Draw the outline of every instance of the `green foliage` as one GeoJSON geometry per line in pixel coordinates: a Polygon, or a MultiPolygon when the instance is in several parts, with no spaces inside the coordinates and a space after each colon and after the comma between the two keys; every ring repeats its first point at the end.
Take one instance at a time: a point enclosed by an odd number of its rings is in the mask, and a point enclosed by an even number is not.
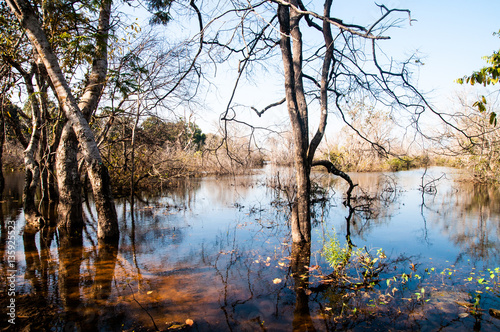
{"type": "Polygon", "coordinates": [[[157,117],[150,116],[141,125],[140,139],[146,143],[161,146],[166,143],[175,144],[184,149],[190,146],[194,147],[196,151],[200,150],[204,144],[206,139],[206,136],[197,125],[191,122],[187,122],[180,118],[174,122],[165,121],[157,117]]]}
{"type": "Polygon", "coordinates": [[[164,25],[168,23],[171,19],[170,10],[173,0],[148,0],[147,2],[148,6],[148,10],[152,13],[152,17],[150,19],[150,23],[153,24],[164,25]]]}
{"type": "Polygon", "coordinates": [[[483,57],[490,66],[484,67],[478,71],[472,73],[471,76],[465,76],[456,80],[460,84],[469,84],[473,85],[477,84],[481,84],[484,86],[497,84],[500,76],[500,51],[496,51],[490,56],[483,57]]]}
{"type": "Polygon", "coordinates": [[[411,158],[407,156],[404,156],[400,158],[392,158],[387,161],[387,163],[392,171],[399,171],[405,169],[407,170],[414,166],[413,162],[413,158],[411,158]]]}
{"type": "Polygon", "coordinates": [[[351,251],[347,244],[342,247],[335,233],[331,234],[326,234],[327,242],[323,245],[322,255],[332,268],[336,268],[339,266],[344,266],[348,261],[351,255],[351,251]]]}
{"type": "Polygon", "coordinates": [[[430,162],[430,158],[426,155],[421,155],[419,156],[413,156],[415,157],[407,156],[397,157],[388,159],[387,162],[391,171],[395,171],[408,170],[413,168],[417,168],[421,167],[428,166],[430,162]]]}
{"type": "MultiPolygon", "coordinates": [[[[456,80],[460,84],[468,84],[473,85],[480,84],[484,86],[490,85],[494,85],[498,83],[500,76],[500,50],[495,52],[490,56],[485,56],[484,58],[489,65],[484,67],[478,71],[474,72],[469,76],[465,76],[456,80]]],[[[481,99],[475,102],[473,105],[475,107],[481,112],[485,112],[487,103],[485,96],[481,96],[481,99]]],[[[497,116],[495,112],[491,112],[489,118],[490,124],[496,126],[497,122],[497,116]]],[[[500,36],[500,30],[499,33],[495,33],[500,36]]]]}
{"type": "Polygon", "coordinates": [[[325,242],[322,249],[321,254],[334,270],[332,274],[333,280],[339,281],[348,287],[363,288],[371,288],[379,282],[378,276],[386,266],[383,262],[387,257],[382,249],[378,249],[375,255],[365,248],[358,248],[354,249],[352,244],[348,242],[342,246],[335,233],[331,234],[327,233],[325,242]]]}

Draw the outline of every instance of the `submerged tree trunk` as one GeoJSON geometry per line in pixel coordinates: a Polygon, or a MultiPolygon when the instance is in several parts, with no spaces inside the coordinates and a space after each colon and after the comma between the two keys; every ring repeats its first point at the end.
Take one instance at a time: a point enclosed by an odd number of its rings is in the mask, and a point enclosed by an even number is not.
{"type": "MultiPolygon", "coordinates": [[[[96,208],[98,215],[98,238],[103,239],[109,239],[118,238],[119,232],[116,212],[111,191],[109,173],[103,162],[95,138],[87,120],[81,110],[59,65],[58,60],[51,47],[36,15],[36,11],[27,0],[6,0],[12,11],[17,17],[43,62],[52,83],[59,102],[77,137],[84,158],[86,162],[93,191],[96,208]]],[[[108,20],[105,36],[107,41],[107,29],[109,25],[110,1],[103,1],[104,12],[107,10],[108,20]]],[[[86,96],[92,94],[88,99],[93,101],[95,97],[93,88],[85,91],[81,100],[85,100],[86,96]]],[[[85,103],[89,105],[94,105],[90,102],[85,103]]],[[[99,71],[99,75],[103,74],[99,71]]]]}
{"type": "Polygon", "coordinates": [[[308,242],[311,240],[310,217],[310,167],[307,162],[308,138],[308,133],[307,104],[305,98],[301,74],[302,58],[302,44],[301,33],[299,29],[299,21],[301,16],[293,10],[286,6],[278,5],[278,17],[280,25],[281,38],[280,43],[284,68],[286,102],[291,123],[294,142],[294,158],[296,170],[297,190],[297,197],[293,207],[295,218],[292,218],[292,236],[293,242],[308,242]],[[293,39],[293,53],[292,51],[291,36],[293,39]]]}
{"type": "Polygon", "coordinates": [[[107,300],[111,294],[117,259],[118,249],[118,241],[114,241],[114,243],[103,243],[99,240],[98,249],[98,253],[95,264],[96,264],[95,289],[94,297],[98,300],[107,300]]]}
{"type": "Polygon", "coordinates": [[[309,280],[310,252],[310,242],[303,242],[301,243],[292,243],[291,266],[292,274],[294,281],[294,289],[296,297],[295,307],[293,315],[292,327],[293,331],[316,331],[311,316],[309,305],[309,294],[308,296],[309,280]]]}
{"type": "MultiPolygon", "coordinates": [[[[302,36],[299,26],[299,22],[303,15],[296,10],[300,5],[297,0],[292,0],[289,6],[282,4],[278,4],[278,16],[280,27],[280,46],[284,68],[285,90],[287,107],[292,128],[294,143],[294,159],[296,171],[297,191],[297,197],[293,207],[292,216],[292,239],[294,243],[311,241],[311,219],[310,203],[311,187],[310,174],[315,152],[324,135],[327,121],[328,108],[327,97],[328,76],[332,64],[333,54],[333,41],[329,22],[323,21],[323,32],[326,49],[321,76],[321,82],[320,86],[321,92],[321,112],[319,128],[309,144],[308,109],[303,83],[302,68],[302,36]]],[[[324,8],[324,16],[329,18],[332,1],[326,0],[324,8]]]]}
{"type": "Polygon", "coordinates": [[[64,228],[59,228],[59,239],[58,252],[59,256],[58,287],[59,294],[64,311],[63,316],[63,327],[65,331],[97,331],[97,318],[95,315],[87,316],[88,310],[85,310],[85,304],[82,300],[83,296],[80,289],[81,277],[81,271],[80,271],[84,256],[83,243],[83,237],[81,232],[70,234],[64,228]]]}
{"type": "Polygon", "coordinates": [[[32,112],[32,134],[28,146],[24,152],[25,176],[25,185],[23,195],[24,210],[27,230],[28,229],[38,230],[42,225],[43,219],[36,206],[35,199],[36,192],[40,179],[40,171],[39,164],[36,160],[36,154],[39,145],[41,130],[41,116],[40,105],[32,84],[32,75],[25,74],[24,76],[32,112]]]}

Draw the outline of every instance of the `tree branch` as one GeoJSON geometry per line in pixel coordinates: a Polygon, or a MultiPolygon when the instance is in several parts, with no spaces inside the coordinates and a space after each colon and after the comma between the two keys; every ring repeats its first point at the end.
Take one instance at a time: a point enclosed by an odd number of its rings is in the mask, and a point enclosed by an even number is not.
{"type": "Polygon", "coordinates": [[[363,27],[354,25],[348,25],[344,24],[341,20],[335,19],[328,17],[323,16],[311,11],[303,10],[292,4],[286,1],[282,0],[271,0],[271,1],[283,6],[291,7],[299,14],[305,15],[309,15],[316,18],[329,23],[336,26],[340,29],[349,32],[353,34],[364,38],[377,40],[384,39],[390,39],[390,37],[384,36],[376,36],[371,34],[367,32],[363,33],[356,30],[365,31],[367,30],[363,27]]]}
{"type": "Polygon", "coordinates": [[[352,193],[352,190],[359,184],[353,184],[352,180],[348,174],[336,168],[333,164],[333,163],[327,160],[321,160],[317,161],[313,161],[312,166],[323,166],[327,169],[328,173],[329,173],[333,174],[342,178],[349,184],[349,188],[346,193],[347,197],[345,202],[344,200],[344,205],[349,206],[350,206],[350,202],[352,193]]]}

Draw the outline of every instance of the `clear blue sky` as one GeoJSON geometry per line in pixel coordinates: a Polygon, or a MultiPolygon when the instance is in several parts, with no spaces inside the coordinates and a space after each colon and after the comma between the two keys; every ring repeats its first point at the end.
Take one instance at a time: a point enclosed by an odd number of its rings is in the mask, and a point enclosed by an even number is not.
{"type": "Polygon", "coordinates": [[[492,34],[500,29],[500,0],[477,0],[473,1],[459,0],[398,0],[389,2],[394,6],[408,8],[412,11],[412,18],[418,20],[393,34],[393,38],[390,42],[394,48],[410,53],[417,48],[424,57],[424,64],[420,70],[419,86],[425,90],[435,89],[437,93],[447,93],[456,88],[457,84],[452,81],[458,78],[469,74],[485,65],[485,61],[481,57],[492,54],[496,50],[500,50],[500,38],[492,34]]]}
{"type": "MultiPolygon", "coordinates": [[[[391,40],[381,42],[384,50],[398,60],[403,60],[416,51],[422,56],[423,65],[415,73],[419,89],[425,92],[433,91],[427,97],[442,108],[453,93],[461,88],[454,80],[482,67],[486,64],[482,57],[500,49],[500,38],[492,34],[500,29],[500,0],[388,0],[333,0],[332,15],[345,21],[366,25],[380,17],[380,12],[374,2],[385,4],[388,8],[403,8],[411,10],[413,21],[411,27],[407,21],[403,21],[400,28],[388,31],[391,40]]],[[[199,125],[207,132],[226,104],[236,72],[220,72],[214,83],[220,87],[216,94],[211,92],[206,99],[214,113],[210,115],[205,113],[199,116],[199,125]]],[[[238,95],[243,104],[250,105],[261,108],[274,101],[279,100],[282,96],[264,96],[268,91],[277,89],[283,83],[268,79],[261,85],[247,88],[238,95]],[[271,84],[269,89],[265,84],[271,84]]],[[[323,0],[305,0],[305,5],[312,10],[321,12],[323,0]]],[[[281,119],[286,122],[286,112],[276,119],[257,119],[250,111],[248,115],[255,120],[260,120],[262,125],[281,119]]],[[[171,28],[179,27],[184,22],[173,22],[171,28]]]]}

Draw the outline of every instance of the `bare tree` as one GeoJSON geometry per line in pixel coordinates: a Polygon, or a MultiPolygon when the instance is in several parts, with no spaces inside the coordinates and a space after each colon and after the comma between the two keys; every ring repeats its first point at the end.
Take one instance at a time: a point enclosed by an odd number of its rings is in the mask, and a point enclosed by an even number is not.
{"type": "Polygon", "coordinates": [[[299,0],[272,0],[245,3],[232,2],[233,6],[214,15],[228,23],[220,23],[214,35],[205,39],[212,49],[217,51],[213,57],[214,61],[223,61],[236,54],[239,58],[238,69],[233,91],[225,111],[220,118],[225,121],[239,121],[232,113],[237,88],[245,73],[249,73],[262,59],[267,61],[276,54],[275,49],[279,45],[284,86],[284,99],[271,103],[260,111],[252,107],[259,117],[286,102],[293,138],[297,188],[297,196],[293,206],[292,231],[293,242],[307,242],[311,241],[310,202],[311,184],[310,175],[313,165],[325,166],[330,170],[335,170],[334,165],[325,161],[315,161],[315,153],[325,134],[328,114],[333,112],[357,135],[369,144],[379,155],[389,155],[390,147],[365,135],[348,117],[347,105],[358,100],[368,99],[373,106],[387,109],[389,114],[398,119],[402,136],[423,135],[419,122],[422,115],[426,110],[468,138],[465,132],[451,123],[445,115],[435,110],[411,83],[411,66],[420,64],[416,55],[401,63],[395,62],[381,51],[380,42],[390,38],[384,34],[389,28],[405,22],[412,22],[409,9],[390,9],[383,5],[377,5],[381,15],[368,24],[351,24],[331,16],[332,0],[324,1],[322,14],[309,9],[299,0]],[[317,123],[316,131],[311,131],[312,125],[317,123]],[[235,23],[236,28],[228,28],[230,23],[235,23]]]}

